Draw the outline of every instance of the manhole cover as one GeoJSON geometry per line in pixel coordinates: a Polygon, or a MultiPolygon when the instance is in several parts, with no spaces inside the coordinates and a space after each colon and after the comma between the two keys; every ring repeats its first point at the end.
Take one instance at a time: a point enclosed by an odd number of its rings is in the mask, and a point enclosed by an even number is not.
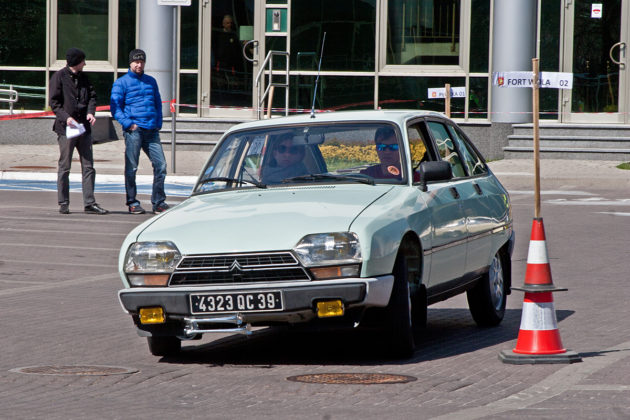
{"type": "Polygon", "coordinates": [[[411,382],[416,380],[416,378],[411,376],[391,374],[365,373],[326,373],[322,374],[312,374],[293,376],[286,379],[297,382],[325,384],[362,384],[366,385],[373,384],[394,384],[411,382]]]}
{"type": "Polygon", "coordinates": [[[78,365],[54,366],[48,365],[50,366],[33,366],[11,369],[12,372],[25,374],[46,375],[95,376],[103,376],[125,374],[130,374],[138,372],[138,370],[130,368],[112,366],[78,365]]]}
{"type": "Polygon", "coordinates": [[[12,166],[11,169],[26,169],[30,170],[49,169],[54,169],[57,167],[45,166],[12,166]]]}

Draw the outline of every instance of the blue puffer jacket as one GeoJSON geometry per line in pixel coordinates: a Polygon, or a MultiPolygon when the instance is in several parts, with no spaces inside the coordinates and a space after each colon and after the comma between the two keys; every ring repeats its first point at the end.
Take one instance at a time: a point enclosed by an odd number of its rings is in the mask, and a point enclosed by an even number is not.
{"type": "Polygon", "coordinates": [[[122,126],[123,130],[127,130],[133,123],[144,129],[161,129],[162,125],[162,107],[161,98],[156,80],[145,73],[139,76],[129,69],[127,74],[115,81],[112,88],[110,103],[110,111],[112,115],[122,126]]]}

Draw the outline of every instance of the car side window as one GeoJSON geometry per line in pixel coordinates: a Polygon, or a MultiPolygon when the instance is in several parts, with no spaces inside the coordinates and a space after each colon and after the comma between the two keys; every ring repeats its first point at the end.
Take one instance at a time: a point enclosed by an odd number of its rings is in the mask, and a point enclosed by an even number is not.
{"type": "Polygon", "coordinates": [[[407,129],[407,135],[409,143],[411,156],[411,162],[414,175],[413,182],[420,182],[420,177],[418,168],[422,162],[430,160],[430,156],[429,151],[426,145],[426,134],[426,130],[423,130],[423,122],[410,125],[407,129]]]}
{"type": "Polygon", "coordinates": [[[484,162],[469,143],[462,133],[453,126],[449,126],[449,131],[451,132],[453,140],[456,142],[463,161],[468,170],[468,173],[473,176],[476,175],[482,175],[487,173],[487,168],[484,162]]]}
{"type": "Polygon", "coordinates": [[[445,161],[449,162],[451,166],[453,175],[454,178],[465,177],[466,175],[460,156],[448,130],[444,124],[434,121],[430,121],[427,123],[433,136],[441,158],[445,161]]]}

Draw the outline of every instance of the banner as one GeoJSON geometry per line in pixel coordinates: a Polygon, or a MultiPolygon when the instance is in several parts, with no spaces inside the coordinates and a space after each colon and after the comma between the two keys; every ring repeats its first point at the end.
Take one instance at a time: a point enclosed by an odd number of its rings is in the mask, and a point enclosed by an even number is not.
{"type": "MultiPolygon", "coordinates": [[[[445,88],[428,88],[428,99],[445,99],[445,88]]],[[[466,87],[452,87],[450,90],[450,94],[451,98],[466,98],[466,87]]]]}
{"type": "MultiPolygon", "coordinates": [[[[493,75],[493,85],[506,88],[533,88],[533,72],[495,72],[493,75]]],[[[573,73],[549,72],[541,72],[539,87],[542,88],[568,89],[572,89],[573,77],[573,73]]]]}

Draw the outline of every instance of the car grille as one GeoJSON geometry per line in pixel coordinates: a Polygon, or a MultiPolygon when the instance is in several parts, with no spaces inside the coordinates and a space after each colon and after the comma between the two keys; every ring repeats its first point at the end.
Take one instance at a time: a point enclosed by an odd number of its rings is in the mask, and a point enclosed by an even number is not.
{"type": "Polygon", "coordinates": [[[307,281],[311,280],[305,269],[301,267],[295,257],[289,252],[274,253],[234,254],[192,256],[184,257],[171,277],[170,282],[171,286],[244,283],[258,282],[307,281]]]}

